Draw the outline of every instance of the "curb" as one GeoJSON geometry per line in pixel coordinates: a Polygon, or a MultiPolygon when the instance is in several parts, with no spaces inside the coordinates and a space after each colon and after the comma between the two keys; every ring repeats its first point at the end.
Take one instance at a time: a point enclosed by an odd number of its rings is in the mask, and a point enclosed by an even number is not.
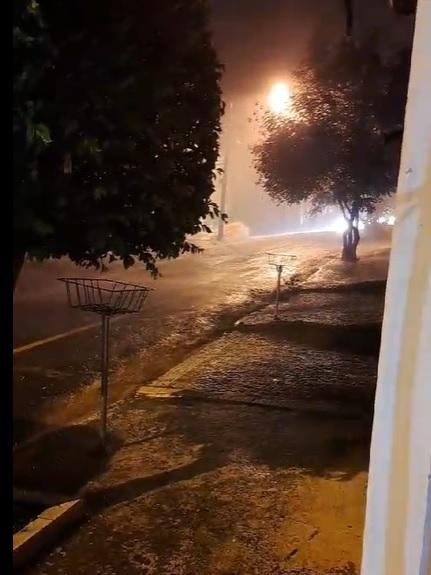
{"type": "Polygon", "coordinates": [[[45,546],[53,542],[58,534],[67,527],[82,517],[84,513],[84,506],[82,500],[78,499],[69,501],[50,507],[44,511],[34,520],[28,524],[21,530],[13,535],[13,565],[14,569],[23,567],[27,562],[30,559],[45,546]]]}

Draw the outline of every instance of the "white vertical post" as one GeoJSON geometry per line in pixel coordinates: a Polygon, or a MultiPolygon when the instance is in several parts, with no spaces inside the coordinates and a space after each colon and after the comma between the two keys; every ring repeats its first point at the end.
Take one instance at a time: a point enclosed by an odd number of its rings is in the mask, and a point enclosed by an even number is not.
{"type": "Polygon", "coordinates": [[[430,549],[431,529],[430,475],[431,469],[431,0],[418,0],[416,23],[400,171],[398,183],[396,224],[394,230],[386,297],[375,406],[362,566],[362,575],[429,575],[431,571],[430,549]]]}

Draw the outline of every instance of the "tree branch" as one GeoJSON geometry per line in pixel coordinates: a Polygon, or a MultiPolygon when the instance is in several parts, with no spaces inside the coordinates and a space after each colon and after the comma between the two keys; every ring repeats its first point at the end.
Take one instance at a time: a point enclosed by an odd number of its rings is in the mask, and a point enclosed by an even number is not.
{"type": "MultiPolygon", "coordinates": [[[[344,218],[345,219],[347,220],[348,218],[346,212],[348,212],[349,211],[346,203],[342,200],[338,198],[337,197],[337,201],[338,203],[344,218]]],[[[350,213],[349,214],[350,216],[350,213]]]]}

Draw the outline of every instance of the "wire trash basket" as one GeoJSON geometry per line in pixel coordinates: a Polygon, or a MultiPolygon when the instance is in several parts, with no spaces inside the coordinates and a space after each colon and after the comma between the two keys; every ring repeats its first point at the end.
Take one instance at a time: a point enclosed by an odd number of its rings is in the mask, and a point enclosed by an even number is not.
{"type": "Polygon", "coordinates": [[[101,375],[100,436],[103,449],[106,450],[107,430],[108,400],[109,360],[109,344],[110,322],[111,317],[115,315],[135,313],[140,311],[151,289],[146,287],[114,280],[90,278],[57,278],[66,285],[67,299],[70,307],[77,309],[96,313],[101,316],[101,375]]]}
{"type": "Polygon", "coordinates": [[[120,314],[135,313],[140,311],[151,288],[123,282],[117,280],[86,278],[59,278],[59,281],[65,282],[68,302],[70,307],[110,316],[120,314]]]}

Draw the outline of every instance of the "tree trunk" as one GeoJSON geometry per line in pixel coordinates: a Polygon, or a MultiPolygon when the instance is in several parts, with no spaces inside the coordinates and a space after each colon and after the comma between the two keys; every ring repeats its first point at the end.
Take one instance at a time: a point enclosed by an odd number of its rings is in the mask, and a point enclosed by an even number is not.
{"type": "Polygon", "coordinates": [[[360,240],[360,236],[358,226],[354,224],[352,220],[348,220],[348,227],[343,234],[343,247],[341,259],[347,262],[353,263],[357,261],[357,247],[360,240]]]}
{"type": "Polygon", "coordinates": [[[17,250],[19,251],[14,251],[13,270],[13,291],[16,291],[15,290],[21,270],[24,263],[25,257],[25,251],[21,251],[17,250]]]}

